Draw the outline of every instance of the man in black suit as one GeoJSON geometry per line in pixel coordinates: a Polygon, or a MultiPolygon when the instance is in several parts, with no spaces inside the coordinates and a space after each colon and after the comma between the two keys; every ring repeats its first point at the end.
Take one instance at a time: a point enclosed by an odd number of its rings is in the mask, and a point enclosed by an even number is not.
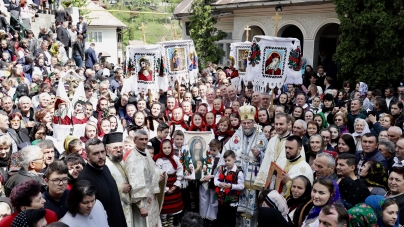
{"type": "Polygon", "coordinates": [[[68,21],[64,21],[62,25],[58,27],[56,33],[57,31],[57,40],[61,42],[63,44],[66,51],[67,56],[69,56],[70,37],[70,35],[67,29],[68,25],[68,21]]]}
{"type": "Polygon", "coordinates": [[[97,63],[97,57],[95,51],[94,52],[95,44],[93,43],[91,43],[89,48],[86,50],[85,51],[85,66],[87,70],[89,68],[92,69],[94,65],[95,64],[97,63]]]}
{"type": "Polygon", "coordinates": [[[82,16],[79,17],[79,22],[77,24],[77,29],[78,35],[82,35],[83,37],[83,45],[85,45],[85,41],[87,36],[87,24],[84,20],[82,16]]]}

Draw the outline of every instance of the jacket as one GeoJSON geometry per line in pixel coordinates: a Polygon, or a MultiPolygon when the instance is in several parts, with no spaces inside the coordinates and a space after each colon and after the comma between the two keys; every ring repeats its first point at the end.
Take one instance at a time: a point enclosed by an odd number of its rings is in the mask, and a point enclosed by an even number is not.
{"type": "Polygon", "coordinates": [[[359,151],[355,154],[357,161],[358,165],[358,169],[366,163],[367,161],[372,160],[379,162],[386,168],[386,170],[388,169],[387,162],[383,155],[382,155],[378,149],[375,149],[372,153],[368,154],[365,155],[363,151],[359,151]]]}
{"type": "Polygon", "coordinates": [[[64,10],[56,10],[55,13],[55,22],[58,23],[58,22],[61,23],[65,21],[67,21],[68,17],[66,11],[64,10]]]}
{"type": "Polygon", "coordinates": [[[9,178],[5,185],[4,186],[4,190],[7,197],[9,197],[12,189],[17,185],[22,182],[33,179],[34,180],[39,181],[37,182],[41,184],[41,192],[47,191],[46,190],[46,185],[43,179],[40,175],[36,174],[33,173],[23,169],[20,169],[16,174],[9,178]]]}
{"type": "Polygon", "coordinates": [[[83,60],[84,58],[84,54],[82,42],[81,42],[77,40],[73,45],[72,52],[73,55],[77,55],[82,57],[83,60]]]}
{"type": "Polygon", "coordinates": [[[85,67],[87,68],[91,68],[93,67],[96,62],[97,64],[97,57],[95,52],[93,48],[89,47],[86,51],[85,49],[85,67]]]}
{"type": "Polygon", "coordinates": [[[356,118],[366,119],[367,117],[364,111],[361,111],[359,114],[355,115],[353,115],[350,111],[347,115],[348,122],[347,123],[348,129],[350,133],[353,133],[354,131],[354,122],[356,118]]]}
{"type": "Polygon", "coordinates": [[[67,29],[62,26],[59,26],[57,29],[57,40],[61,42],[65,47],[69,47],[70,45],[70,38],[68,33],[69,33],[67,29]]]}

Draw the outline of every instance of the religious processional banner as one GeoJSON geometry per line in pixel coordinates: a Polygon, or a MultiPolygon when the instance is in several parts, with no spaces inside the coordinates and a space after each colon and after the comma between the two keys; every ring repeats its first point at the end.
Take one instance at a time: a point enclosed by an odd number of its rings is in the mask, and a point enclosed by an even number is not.
{"type": "Polygon", "coordinates": [[[167,83],[166,78],[163,71],[164,65],[163,66],[162,50],[160,45],[143,45],[139,46],[127,46],[126,51],[126,69],[127,75],[131,75],[126,78],[123,84],[122,92],[126,92],[133,91],[137,94],[143,91],[147,93],[149,89],[153,92],[158,92],[158,89],[163,89],[165,92],[167,89],[167,83]]]}
{"type": "Polygon", "coordinates": [[[184,179],[194,179],[198,180],[201,179],[202,175],[204,161],[207,156],[209,149],[209,142],[214,138],[212,132],[208,131],[209,132],[200,132],[186,131],[184,133],[188,146],[188,152],[189,156],[185,154],[183,159],[185,163],[183,165],[189,168],[184,169],[185,174],[184,175],[184,179]],[[187,161],[187,156],[191,158],[187,161]]]}
{"type": "Polygon", "coordinates": [[[176,82],[183,84],[189,87],[190,84],[194,84],[197,82],[198,66],[198,60],[193,41],[191,40],[172,40],[174,41],[159,42],[158,44],[162,47],[163,51],[164,67],[164,71],[167,77],[169,86],[173,88],[177,89],[176,82]]]}
{"type": "Polygon", "coordinates": [[[302,62],[301,58],[302,56],[300,42],[297,38],[282,38],[266,36],[254,36],[248,56],[248,65],[246,72],[245,80],[252,81],[254,86],[259,86],[263,91],[268,85],[270,89],[276,87],[281,88],[285,83],[292,84],[302,84],[302,79],[301,72],[302,62]]]}
{"type": "Polygon", "coordinates": [[[251,47],[251,42],[247,41],[245,42],[241,42],[231,43],[230,48],[230,63],[234,68],[234,69],[238,70],[238,75],[240,76],[233,78],[231,78],[231,84],[236,87],[237,91],[241,90],[241,79],[244,78],[248,64],[248,54],[251,47]]]}

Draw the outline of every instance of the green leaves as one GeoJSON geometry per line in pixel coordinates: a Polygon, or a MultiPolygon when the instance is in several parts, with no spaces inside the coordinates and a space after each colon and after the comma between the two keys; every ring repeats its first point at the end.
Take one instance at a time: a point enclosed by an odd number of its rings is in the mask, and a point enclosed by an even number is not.
{"type": "Polygon", "coordinates": [[[190,19],[190,37],[194,40],[195,48],[199,57],[201,67],[206,67],[207,62],[211,62],[216,63],[221,59],[224,54],[224,52],[220,47],[215,44],[217,41],[221,40],[226,37],[226,33],[216,29],[214,26],[217,22],[217,19],[212,16],[211,12],[211,8],[209,5],[205,5],[205,0],[195,0],[192,5],[191,9],[192,15],[189,19],[190,19]]]}
{"type": "Polygon", "coordinates": [[[341,22],[340,27],[341,34],[340,41],[337,51],[333,58],[339,67],[338,77],[342,80],[355,80],[352,82],[358,82],[362,81],[368,83],[371,89],[384,87],[393,85],[392,82],[404,76],[404,46],[401,42],[404,40],[404,21],[403,2],[398,0],[335,0],[336,10],[341,22]]]}

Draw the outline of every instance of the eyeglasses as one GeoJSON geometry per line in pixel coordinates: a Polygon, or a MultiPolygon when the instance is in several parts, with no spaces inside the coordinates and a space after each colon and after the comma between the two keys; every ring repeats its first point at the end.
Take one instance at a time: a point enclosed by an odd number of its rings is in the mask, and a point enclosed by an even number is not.
{"type": "Polygon", "coordinates": [[[60,183],[66,184],[67,182],[68,184],[68,178],[65,178],[61,179],[53,179],[48,181],[50,181],[54,184],[52,185],[60,185],[60,183]]]}

